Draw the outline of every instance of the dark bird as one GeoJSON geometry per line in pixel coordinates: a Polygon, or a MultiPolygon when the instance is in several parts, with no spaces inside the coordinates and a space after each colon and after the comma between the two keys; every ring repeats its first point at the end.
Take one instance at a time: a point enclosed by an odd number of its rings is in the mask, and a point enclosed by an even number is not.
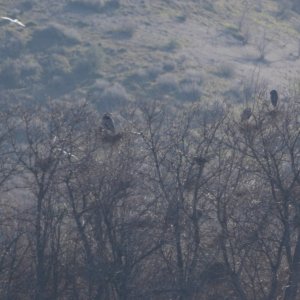
{"type": "Polygon", "coordinates": [[[275,107],[277,106],[278,98],[278,94],[276,90],[273,90],[270,92],[271,102],[274,108],[275,107]]]}
{"type": "Polygon", "coordinates": [[[115,128],[113,119],[112,119],[110,114],[109,113],[105,113],[102,118],[102,124],[103,128],[110,132],[115,133],[115,128]]]}
{"type": "Polygon", "coordinates": [[[241,116],[241,121],[245,121],[249,119],[250,119],[251,115],[252,115],[252,111],[251,108],[247,107],[249,108],[245,108],[242,113],[241,116]]]}

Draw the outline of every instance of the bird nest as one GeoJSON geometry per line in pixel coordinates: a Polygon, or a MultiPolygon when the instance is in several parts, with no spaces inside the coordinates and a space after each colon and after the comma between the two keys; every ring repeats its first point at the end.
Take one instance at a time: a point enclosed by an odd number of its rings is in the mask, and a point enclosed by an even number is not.
{"type": "Polygon", "coordinates": [[[114,144],[118,142],[122,139],[123,136],[122,133],[111,134],[103,131],[102,134],[102,138],[101,136],[102,142],[110,144],[114,144]]]}

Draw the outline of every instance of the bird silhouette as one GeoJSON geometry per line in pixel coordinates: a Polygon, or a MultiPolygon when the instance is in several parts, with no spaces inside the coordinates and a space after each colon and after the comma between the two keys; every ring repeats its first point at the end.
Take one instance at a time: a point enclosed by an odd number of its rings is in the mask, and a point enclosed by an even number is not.
{"type": "Polygon", "coordinates": [[[252,111],[251,108],[247,107],[249,108],[245,108],[242,113],[241,116],[241,121],[245,121],[249,119],[250,119],[251,115],[252,115],[252,111]]]}
{"type": "Polygon", "coordinates": [[[278,101],[278,94],[276,90],[271,90],[270,94],[271,102],[274,108],[275,106],[276,108],[278,101]]]}
{"type": "Polygon", "coordinates": [[[102,118],[102,124],[103,128],[112,133],[115,133],[115,127],[114,122],[111,116],[111,114],[107,113],[105,113],[102,118]]]}

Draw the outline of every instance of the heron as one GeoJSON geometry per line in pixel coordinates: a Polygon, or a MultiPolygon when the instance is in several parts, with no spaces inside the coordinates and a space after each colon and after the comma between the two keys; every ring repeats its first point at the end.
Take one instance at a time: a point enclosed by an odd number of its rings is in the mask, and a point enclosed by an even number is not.
{"type": "Polygon", "coordinates": [[[113,133],[115,133],[115,127],[114,122],[111,116],[111,114],[107,113],[105,113],[102,118],[102,124],[103,128],[113,133]]]}
{"type": "Polygon", "coordinates": [[[26,27],[25,24],[24,24],[17,19],[13,19],[8,17],[1,17],[1,19],[7,20],[11,22],[19,25],[23,27],[26,27]]]}
{"type": "Polygon", "coordinates": [[[241,116],[241,121],[244,121],[249,120],[252,114],[252,112],[251,108],[247,107],[249,108],[245,108],[242,113],[241,116]]]}
{"type": "Polygon", "coordinates": [[[277,106],[278,98],[278,94],[276,90],[271,90],[270,94],[271,100],[271,102],[274,108],[275,107],[277,106]]]}

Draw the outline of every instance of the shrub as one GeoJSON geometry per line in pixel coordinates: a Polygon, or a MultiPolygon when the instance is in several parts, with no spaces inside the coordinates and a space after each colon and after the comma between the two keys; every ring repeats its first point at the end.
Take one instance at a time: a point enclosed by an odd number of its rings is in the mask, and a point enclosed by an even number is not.
{"type": "Polygon", "coordinates": [[[24,11],[28,11],[32,10],[34,6],[36,3],[37,2],[30,0],[32,1],[28,0],[30,1],[25,1],[21,3],[20,4],[19,6],[20,10],[24,12],[24,11]]]}
{"type": "Polygon", "coordinates": [[[15,58],[19,57],[24,48],[25,42],[24,38],[23,37],[20,32],[11,30],[6,30],[2,32],[1,32],[0,36],[1,40],[0,49],[0,54],[2,58],[2,59],[7,57],[11,58],[15,58]]]}
{"type": "Polygon", "coordinates": [[[43,70],[40,64],[35,60],[33,56],[29,55],[25,55],[20,59],[8,59],[1,65],[0,72],[0,79],[2,87],[10,89],[11,88],[19,88],[27,86],[28,87],[33,84],[40,81],[42,72],[43,70]]]}
{"type": "Polygon", "coordinates": [[[118,9],[120,6],[120,0],[106,0],[104,6],[105,9],[118,9]]]}
{"type": "Polygon", "coordinates": [[[84,50],[80,52],[76,52],[73,57],[71,61],[72,66],[73,66],[72,70],[73,76],[77,78],[81,78],[83,76],[92,75],[96,73],[102,64],[105,55],[102,48],[99,46],[93,46],[85,50],[84,50]]]}
{"type": "Polygon", "coordinates": [[[126,102],[130,100],[130,97],[126,90],[122,85],[118,83],[114,83],[114,84],[105,88],[101,94],[99,98],[99,102],[97,103],[96,104],[100,110],[105,111],[110,111],[114,110],[120,106],[124,105],[126,102]]]}
{"type": "Polygon", "coordinates": [[[180,15],[176,16],[176,21],[179,23],[184,23],[187,19],[187,15],[185,14],[178,14],[180,15]]]}
{"type": "Polygon", "coordinates": [[[232,65],[228,64],[222,64],[218,66],[214,73],[216,75],[223,78],[231,78],[233,77],[235,72],[234,71],[234,67],[232,65]]]}
{"type": "Polygon", "coordinates": [[[203,1],[202,5],[203,9],[207,10],[207,11],[215,13],[216,11],[214,5],[215,4],[211,2],[213,1],[203,1]]]}
{"type": "Polygon", "coordinates": [[[227,99],[229,103],[243,103],[244,99],[244,98],[239,88],[240,87],[232,87],[232,88],[224,92],[223,95],[225,102],[227,99]]]}
{"type": "Polygon", "coordinates": [[[99,13],[104,12],[108,10],[117,9],[120,7],[120,0],[71,0],[67,5],[67,9],[71,9],[75,12],[82,13],[99,13]]]}
{"type": "Polygon", "coordinates": [[[135,31],[136,27],[132,22],[126,22],[128,23],[121,24],[113,28],[109,31],[108,32],[112,37],[120,39],[130,39],[133,35],[135,31]]]}
{"type": "Polygon", "coordinates": [[[33,83],[39,81],[41,77],[43,70],[41,66],[38,61],[35,60],[33,56],[28,55],[28,56],[23,57],[21,63],[20,61],[21,67],[21,73],[22,81],[23,81],[27,84],[33,83]]]}
{"type": "Polygon", "coordinates": [[[155,65],[147,68],[141,68],[136,70],[131,74],[124,80],[124,84],[129,86],[132,88],[137,88],[139,84],[140,85],[143,84],[143,85],[148,82],[154,81],[157,77],[158,75],[163,73],[163,69],[164,68],[159,65],[155,65]]]}
{"type": "Polygon", "coordinates": [[[68,10],[72,10],[73,12],[84,13],[98,13],[103,11],[104,6],[102,2],[103,1],[95,0],[76,0],[72,1],[67,4],[67,8],[68,10]]]}
{"type": "Polygon", "coordinates": [[[125,86],[127,86],[131,88],[135,88],[138,86],[136,85],[145,84],[149,79],[149,78],[146,70],[141,68],[140,68],[128,76],[127,76],[123,82],[125,86]]]}
{"type": "Polygon", "coordinates": [[[91,86],[87,92],[87,99],[92,102],[95,102],[99,100],[99,96],[105,89],[110,87],[110,83],[105,80],[101,79],[97,79],[92,86],[91,86]]]}
{"type": "Polygon", "coordinates": [[[298,13],[300,13],[300,4],[299,0],[293,0],[292,3],[292,10],[298,13]]]}
{"type": "Polygon", "coordinates": [[[52,24],[42,29],[37,29],[33,34],[31,39],[28,43],[29,48],[34,51],[42,51],[50,49],[56,46],[72,46],[80,43],[80,37],[77,32],[71,29],[59,24],[52,24]]]}
{"type": "Polygon", "coordinates": [[[65,76],[71,73],[71,66],[66,56],[54,53],[50,56],[46,57],[48,58],[43,61],[43,68],[44,72],[47,77],[58,76],[65,76]]]}
{"type": "Polygon", "coordinates": [[[180,84],[197,83],[195,84],[202,85],[203,81],[203,77],[202,74],[195,70],[187,70],[185,74],[184,75],[183,79],[181,79],[180,84]]]}
{"type": "Polygon", "coordinates": [[[178,90],[178,82],[177,77],[173,74],[165,74],[160,76],[159,76],[157,80],[157,86],[159,91],[164,93],[177,92],[178,90]]]}
{"type": "Polygon", "coordinates": [[[20,83],[20,79],[21,71],[20,63],[18,60],[8,59],[3,63],[1,64],[0,75],[0,83],[2,87],[10,89],[19,87],[20,83]]]}
{"type": "Polygon", "coordinates": [[[179,42],[173,39],[171,39],[171,40],[161,47],[161,49],[162,51],[173,52],[177,49],[179,48],[179,42]]]}
{"type": "Polygon", "coordinates": [[[163,73],[163,67],[159,65],[154,65],[150,67],[146,69],[146,71],[149,78],[149,80],[155,80],[159,75],[163,73]]]}
{"type": "Polygon", "coordinates": [[[195,101],[200,99],[202,95],[202,91],[201,86],[203,82],[203,79],[202,74],[195,70],[187,70],[183,77],[180,81],[180,86],[178,96],[179,99],[185,101],[195,101]]]}
{"type": "Polygon", "coordinates": [[[110,85],[109,82],[103,79],[97,79],[92,86],[90,90],[91,92],[94,91],[98,93],[98,96],[102,91],[103,93],[104,89],[109,88],[110,85]]]}
{"type": "Polygon", "coordinates": [[[176,64],[172,61],[168,61],[164,62],[163,66],[163,70],[166,72],[170,72],[175,70],[176,66],[176,64]]]}
{"type": "Polygon", "coordinates": [[[182,99],[184,101],[193,101],[200,100],[202,93],[201,88],[197,83],[193,82],[194,83],[186,83],[181,85],[180,88],[179,95],[181,100],[182,99]]]}

